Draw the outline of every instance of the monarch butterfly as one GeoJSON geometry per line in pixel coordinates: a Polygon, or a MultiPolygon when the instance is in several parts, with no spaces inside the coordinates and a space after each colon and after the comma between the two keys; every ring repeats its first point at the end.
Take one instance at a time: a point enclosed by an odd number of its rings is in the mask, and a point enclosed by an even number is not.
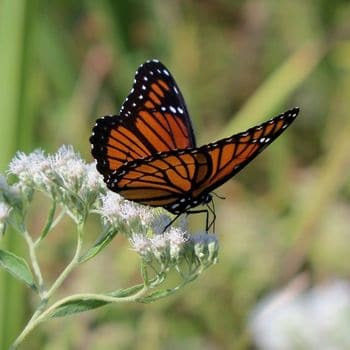
{"type": "Polygon", "coordinates": [[[103,176],[108,188],[129,200],[155,207],[162,207],[175,214],[194,212],[191,208],[212,202],[211,192],[236,174],[270,144],[292,123],[298,114],[299,108],[294,108],[283,113],[270,120],[248,130],[197,148],[191,122],[184,99],[173,77],[164,65],[157,60],[149,60],[140,66],[136,73],[132,90],[122,106],[119,115],[106,116],[97,120],[90,139],[92,146],[92,154],[97,162],[97,169],[103,176]]]}

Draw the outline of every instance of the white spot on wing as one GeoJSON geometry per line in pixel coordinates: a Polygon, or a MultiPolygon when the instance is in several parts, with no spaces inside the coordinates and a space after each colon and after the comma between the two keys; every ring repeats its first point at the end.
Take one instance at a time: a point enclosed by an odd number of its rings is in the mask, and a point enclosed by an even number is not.
{"type": "Polygon", "coordinates": [[[165,69],[163,69],[163,73],[168,76],[169,76],[169,72],[165,69]]]}
{"type": "Polygon", "coordinates": [[[171,112],[176,113],[176,109],[172,106],[169,107],[169,108],[171,112]]]}

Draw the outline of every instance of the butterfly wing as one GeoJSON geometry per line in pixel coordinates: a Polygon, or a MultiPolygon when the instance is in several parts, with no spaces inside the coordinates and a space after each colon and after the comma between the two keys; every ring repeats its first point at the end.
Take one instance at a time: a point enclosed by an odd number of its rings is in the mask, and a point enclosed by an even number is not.
{"type": "Polygon", "coordinates": [[[208,166],[210,169],[210,174],[204,182],[199,186],[193,190],[193,196],[196,197],[204,192],[208,193],[218,187],[236,174],[241,170],[278,137],[283,133],[286,129],[295,119],[299,112],[299,108],[295,108],[285,112],[274,118],[255,127],[251,128],[246,131],[221,140],[215,143],[210,144],[201,148],[202,151],[207,150],[207,153],[210,158],[210,163],[208,166]]]}
{"type": "Polygon", "coordinates": [[[168,153],[158,154],[152,157],[141,160],[128,163],[117,171],[113,172],[106,180],[108,188],[120,194],[127,199],[151,206],[162,206],[167,208],[189,196],[197,184],[201,184],[210,174],[208,164],[210,164],[210,159],[207,153],[194,149],[192,154],[191,150],[179,150],[168,153]]]}
{"type": "Polygon", "coordinates": [[[260,125],[243,132],[199,148],[172,151],[165,153],[157,154],[147,158],[128,163],[116,171],[110,174],[106,180],[107,186],[112,190],[119,193],[127,199],[153,206],[162,206],[174,213],[184,212],[189,208],[202,203],[207,194],[225,182],[242,169],[281,134],[293,121],[299,112],[299,108],[294,108],[260,125]]]}
{"type": "Polygon", "coordinates": [[[119,116],[108,116],[98,119],[94,128],[90,141],[92,145],[92,154],[97,161],[97,168],[105,176],[121,167],[125,163],[161,152],[165,152],[175,149],[195,148],[195,139],[187,108],[182,95],[174,79],[164,65],[156,60],[151,60],[140,66],[136,73],[132,90],[121,108],[119,116]]]}

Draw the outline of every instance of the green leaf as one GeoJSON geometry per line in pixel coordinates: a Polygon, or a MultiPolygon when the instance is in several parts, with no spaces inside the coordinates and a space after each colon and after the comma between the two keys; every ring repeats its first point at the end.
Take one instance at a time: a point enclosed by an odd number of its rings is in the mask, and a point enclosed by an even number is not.
{"type": "Polygon", "coordinates": [[[82,312],[88,311],[96,308],[101,307],[109,303],[109,302],[88,298],[90,299],[81,299],[77,300],[69,301],[57,307],[49,316],[49,318],[54,318],[67,316],[82,312]]]}
{"type": "Polygon", "coordinates": [[[97,255],[103,248],[109,244],[118,232],[114,229],[110,229],[110,230],[105,231],[98,239],[90,249],[83,255],[79,258],[79,263],[83,263],[97,255]]]}
{"type": "Polygon", "coordinates": [[[49,211],[47,221],[42,231],[40,236],[39,241],[41,241],[47,236],[50,231],[52,227],[53,221],[55,216],[56,208],[57,204],[55,199],[53,196],[52,201],[52,205],[49,211]]]}
{"type": "Polygon", "coordinates": [[[170,295],[175,293],[178,289],[176,286],[175,288],[157,291],[145,297],[139,299],[138,301],[142,303],[150,303],[162,298],[164,298],[170,295]]]}
{"type": "Polygon", "coordinates": [[[125,289],[121,289],[107,294],[109,296],[121,298],[123,297],[127,297],[131,295],[136,293],[141,290],[144,286],[143,284],[139,284],[125,289]]]}
{"type": "Polygon", "coordinates": [[[11,274],[16,278],[26,283],[30,287],[34,290],[36,290],[36,288],[32,273],[27,263],[23,258],[19,257],[12,253],[8,251],[2,250],[0,248],[0,266],[11,274]]]}
{"type": "MultiPolygon", "coordinates": [[[[83,298],[66,302],[62,304],[52,311],[48,317],[49,318],[54,318],[67,316],[82,312],[83,312],[98,308],[110,303],[111,302],[101,300],[94,298],[83,298]]],[[[107,295],[113,297],[120,298],[127,297],[138,292],[144,287],[142,283],[129,288],[120,290],[106,294],[107,295]]]]}

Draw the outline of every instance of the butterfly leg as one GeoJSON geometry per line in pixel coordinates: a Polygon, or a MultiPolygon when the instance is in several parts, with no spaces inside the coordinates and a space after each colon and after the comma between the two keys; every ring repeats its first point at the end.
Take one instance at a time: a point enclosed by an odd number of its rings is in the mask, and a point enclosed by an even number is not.
{"type": "MultiPolygon", "coordinates": [[[[208,233],[209,228],[212,226],[212,222],[209,226],[209,213],[208,209],[204,209],[200,210],[190,210],[186,211],[186,215],[192,214],[196,214],[205,213],[206,215],[206,232],[208,233]]],[[[211,209],[210,210],[212,213],[211,209]]]]}
{"type": "Polygon", "coordinates": [[[165,227],[162,232],[163,234],[178,218],[183,214],[181,213],[180,213],[176,215],[175,218],[172,219],[165,227]]]}
{"type": "Polygon", "coordinates": [[[207,226],[207,230],[208,232],[210,228],[213,227],[213,233],[215,233],[215,226],[216,218],[215,205],[213,199],[210,203],[207,204],[207,207],[212,214],[213,216],[213,218],[209,225],[207,226]],[[210,204],[211,202],[212,206],[210,206],[210,204]]]}

